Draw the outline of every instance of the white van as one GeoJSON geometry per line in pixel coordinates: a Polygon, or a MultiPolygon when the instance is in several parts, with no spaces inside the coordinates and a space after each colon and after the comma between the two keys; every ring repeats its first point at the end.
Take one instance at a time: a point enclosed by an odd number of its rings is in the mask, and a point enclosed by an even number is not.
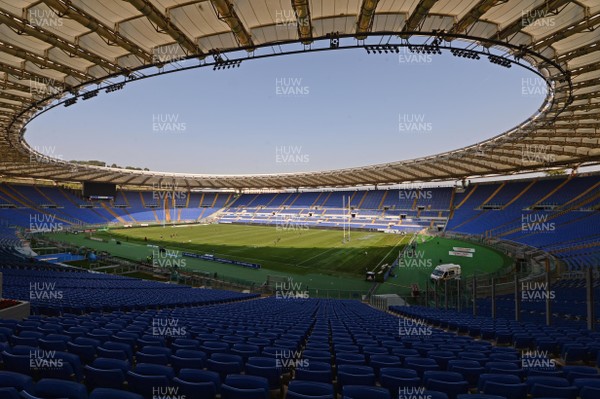
{"type": "Polygon", "coordinates": [[[461,266],[456,264],[443,264],[437,266],[431,274],[430,278],[434,281],[441,281],[446,280],[459,279],[461,274],[461,266]]]}

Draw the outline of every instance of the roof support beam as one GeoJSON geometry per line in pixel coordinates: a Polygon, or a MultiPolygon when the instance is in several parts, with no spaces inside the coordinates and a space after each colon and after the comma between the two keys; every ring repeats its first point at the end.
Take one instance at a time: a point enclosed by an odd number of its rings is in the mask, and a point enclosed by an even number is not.
{"type": "Polygon", "coordinates": [[[367,36],[363,34],[371,31],[374,18],[375,14],[375,10],[380,0],[363,0],[362,3],[359,15],[358,16],[356,30],[356,38],[363,41],[367,36]]]}
{"type": "MultiPolygon", "coordinates": [[[[3,79],[1,80],[0,81],[0,89],[20,91],[20,92],[30,94],[31,90],[31,89],[30,85],[26,85],[19,83],[7,80],[8,79],[3,79]]],[[[10,74],[5,75],[8,77],[9,75],[10,74]]]]}
{"type": "Polygon", "coordinates": [[[119,65],[102,58],[88,51],[77,45],[67,41],[49,31],[39,27],[31,25],[27,20],[20,18],[8,13],[4,10],[0,10],[0,23],[3,23],[10,27],[19,34],[25,34],[36,38],[41,41],[52,45],[60,49],[70,56],[82,58],[100,66],[109,71],[125,71],[119,65]]]}
{"type": "MultiPolygon", "coordinates": [[[[427,16],[430,10],[433,6],[438,0],[421,0],[415,9],[407,20],[403,29],[403,31],[416,31],[427,16]]],[[[408,38],[408,35],[403,35],[402,38],[408,38]]]]}
{"type": "Polygon", "coordinates": [[[142,13],[149,21],[155,25],[160,33],[164,33],[170,36],[174,40],[190,55],[203,55],[197,44],[195,43],[182,32],[169,18],[164,15],[148,0],[126,0],[142,13]]]}
{"type": "Polygon", "coordinates": [[[525,19],[523,15],[500,31],[495,37],[498,40],[502,40],[518,33],[525,27],[531,24],[549,13],[556,13],[562,7],[571,2],[571,0],[550,0],[529,11],[525,19]]]}
{"type": "Polygon", "coordinates": [[[23,102],[27,103],[31,103],[35,101],[35,99],[32,95],[28,97],[11,93],[2,92],[1,94],[0,92],[0,98],[16,101],[23,103],[23,102]]]}
{"type": "MultiPolygon", "coordinates": [[[[313,41],[312,36],[312,22],[310,13],[310,9],[308,0],[292,0],[291,3],[295,13],[297,20],[298,35],[304,45],[309,44],[313,41]]],[[[378,1],[380,0],[373,0],[378,1]]]]}
{"type": "Polygon", "coordinates": [[[217,16],[227,24],[231,30],[241,47],[247,47],[249,51],[253,50],[254,44],[249,33],[248,33],[241,20],[235,11],[233,4],[226,0],[210,0],[217,12],[217,16]]]}
{"type": "Polygon", "coordinates": [[[600,50],[600,43],[596,42],[586,46],[578,48],[578,49],[561,55],[557,57],[557,61],[561,63],[570,61],[571,60],[600,50]]]}
{"type": "Polygon", "coordinates": [[[92,76],[63,64],[50,60],[47,58],[30,52],[14,45],[4,42],[0,40],[0,51],[25,60],[39,66],[41,68],[53,69],[81,81],[91,80],[95,78],[92,76]]]}
{"type": "Polygon", "coordinates": [[[386,168],[384,171],[389,174],[395,179],[393,180],[400,182],[406,180],[406,175],[411,176],[416,179],[418,176],[405,170],[399,170],[392,168],[386,168]]]}
{"type": "Polygon", "coordinates": [[[96,33],[107,41],[108,44],[116,44],[139,58],[147,62],[152,62],[152,55],[128,39],[122,36],[109,28],[100,21],[73,5],[71,1],[63,0],[42,0],[46,5],[62,16],[65,16],[75,21],[96,33]]]}
{"type": "Polygon", "coordinates": [[[467,28],[479,20],[479,18],[492,8],[494,6],[499,3],[499,0],[480,0],[472,9],[457,22],[452,26],[449,33],[457,34],[465,32],[467,28]]]}
{"type": "MultiPolygon", "coordinates": [[[[50,77],[22,69],[17,68],[7,64],[0,63],[0,72],[4,72],[9,74],[17,78],[23,79],[27,79],[41,81],[47,81],[53,79],[50,77]]],[[[63,83],[65,90],[70,90],[72,87],[63,83]]]]}
{"type": "Polygon", "coordinates": [[[559,30],[537,42],[533,44],[532,48],[537,51],[539,51],[547,47],[550,47],[552,44],[562,40],[582,31],[588,30],[593,31],[600,22],[600,14],[597,14],[591,17],[583,19],[579,23],[571,25],[563,29],[559,30]]]}

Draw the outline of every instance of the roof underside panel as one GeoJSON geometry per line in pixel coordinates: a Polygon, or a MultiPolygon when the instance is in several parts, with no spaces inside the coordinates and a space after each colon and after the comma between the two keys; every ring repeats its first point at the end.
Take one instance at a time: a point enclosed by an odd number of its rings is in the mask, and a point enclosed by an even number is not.
{"type": "Polygon", "coordinates": [[[136,185],[151,185],[163,181],[173,181],[182,186],[197,188],[268,188],[342,186],[395,183],[407,181],[457,178],[564,167],[600,161],[600,37],[600,0],[567,1],[563,0],[278,0],[70,0],[0,0],[0,174],[7,176],[41,178],[59,181],[94,181],[136,185]],[[515,46],[509,53],[517,54],[521,45],[536,51],[522,58],[538,68],[556,89],[542,108],[544,112],[534,116],[513,131],[506,132],[484,142],[446,153],[418,159],[332,171],[262,175],[199,175],[150,172],[72,165],[61,161],[39,162],[22,138],[25,123],[54,99],[44,100],[49,94],[59,95],[65,89],[83,93],[98,87],[91,83],[109,82],[124,82],[134,70],[159,66],[194,55],[211,62],[219,57],[215,54],[236,50],[245,42],[251,58],[253,48],[279,50],[281,42],[298,41],[297,49],[334,33],[359,38],[364,34],[399,33],[382,39],[393,42],[411,37],[400,34],[408,22],[412,32],[448,32],[469,35],[470,48],[515,46]],[[522,153],[527,146],[542,146],[555,162],[524,160],[522,153]],[[571,81],[563,76],[563,67],[571,71],[571,81]],[[302,22],[297,12],[306,14],[310,19],[302,22]],[[498,39],[500,43],[484,43],[483,39],[498,39]],[[298,23],[310,23],[310,29],[305,29],[298,23]]]}

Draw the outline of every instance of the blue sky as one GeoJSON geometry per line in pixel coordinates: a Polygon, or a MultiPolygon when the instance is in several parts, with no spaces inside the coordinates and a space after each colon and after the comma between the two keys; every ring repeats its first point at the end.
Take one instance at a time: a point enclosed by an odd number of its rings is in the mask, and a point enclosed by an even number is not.
{"type": "Polygon", "coordinates": [[[28,127],[26,139],[34,148],[66,160],[96,159],[125,166],[145,167],[159,171],[226,174],[239,173],[267,173],[324,170],[394,161],[428,155],[468,145],[496,135],[518,124],[534,113],[543,101],[543,93],[536,88],[536,77],[529,71],[516,67],[508,69],[492,64],[482,57],[480,61],[457,58],[448,53],[417,58],[410,53],[369,55],[363,50],[343,50],[261,59],[243,63],[240,68],[218,71],[202,68],[128,84],[124,90],[98,96],[67,108],[59,107],[34,120],[28,127]]]}

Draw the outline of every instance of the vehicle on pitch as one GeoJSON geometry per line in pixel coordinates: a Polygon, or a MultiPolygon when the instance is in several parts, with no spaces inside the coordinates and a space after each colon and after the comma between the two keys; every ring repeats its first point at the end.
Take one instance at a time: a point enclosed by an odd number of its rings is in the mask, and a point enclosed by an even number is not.
{"type": "Polygon", "coordinates": [[[442,281],[447,280],[460,279],[461,273],[461,266],[456,264],[443,264],[437,266],[432,272],[430,277],[432,281],[442,281]]]}

